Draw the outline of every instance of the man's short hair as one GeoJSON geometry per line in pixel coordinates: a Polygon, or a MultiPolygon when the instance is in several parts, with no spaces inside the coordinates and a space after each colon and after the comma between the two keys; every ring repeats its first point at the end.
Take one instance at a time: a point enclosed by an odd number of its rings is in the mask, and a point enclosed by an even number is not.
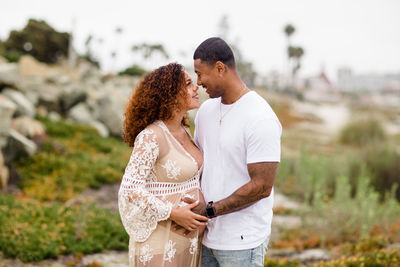
{"type": "Polygon", "coordinates": [[[197,48],[194,53],[193,58],[194,60],[199,59],[202,61],[206,62],[211,65],[214,65],[218,61],[220,61],[226,65],[231,68],[235,68],[235,60],[234,55],[232,50],[226,42],[222,39],[218,37],[211,37],[202,42],[197,48]]]}

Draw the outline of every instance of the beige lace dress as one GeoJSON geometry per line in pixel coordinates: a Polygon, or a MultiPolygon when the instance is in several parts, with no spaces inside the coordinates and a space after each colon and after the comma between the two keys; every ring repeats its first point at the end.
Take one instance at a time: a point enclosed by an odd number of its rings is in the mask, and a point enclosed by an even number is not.
{"type": "Polygon", "coordinates": [[[129,248],[129,266],[155,266],[159,267],[166,266],[199,266],[199,243],[197,230],[185,236],[183,229],[175,230],[171,226],[172,222],[169,218],[172,207],[187,205],[180,199],[185,195],[199,201],[200,177],[202,169],[195,160],[172,135],[162,121],[158,121],[145,128],[136,138],[134,147],[123,177],[118,196],[120,215],[124,226],[130,237],[129,248]]]}

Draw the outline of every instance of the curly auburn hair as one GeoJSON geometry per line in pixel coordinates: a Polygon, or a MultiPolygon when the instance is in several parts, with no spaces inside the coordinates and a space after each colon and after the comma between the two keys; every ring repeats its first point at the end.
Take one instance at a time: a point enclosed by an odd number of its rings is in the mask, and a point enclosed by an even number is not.
{"type": "MultiPolygon", "coordinates": [[[[125,118],[123,124],[124,132],[123,136],[124,140],[129,146],[133,147],[136,136],[150,124],[158,120],[166,120],[171,119],[175,111],[181,111],[184,107],[184,102],[180,99],[186,99],[187,95],[186,84],[183,65],[176,63],[172,63],[160,67],[145,76],[138,84],[135,89],[134,93],[128,101],[124,114],[125,118]]],[[[183,125],[188,126],[187,121],[187,116],[185,115],[182,121],[183,125]]]]}

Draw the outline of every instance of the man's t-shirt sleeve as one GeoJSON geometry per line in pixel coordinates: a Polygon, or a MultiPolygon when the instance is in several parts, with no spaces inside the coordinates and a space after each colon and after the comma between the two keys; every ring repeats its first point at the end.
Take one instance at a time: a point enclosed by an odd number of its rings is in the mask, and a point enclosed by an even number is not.
{"type": "Polygon", "coordinates": [[[251,163],[264,162],[280,162],[281,147],[280,144],[281,133],[282,131],[281,124],[276,119],[272,118],[261,118],[250,125],[246,130],[246,142],[247,154],[246,156],[247,164],[251,163]]]}

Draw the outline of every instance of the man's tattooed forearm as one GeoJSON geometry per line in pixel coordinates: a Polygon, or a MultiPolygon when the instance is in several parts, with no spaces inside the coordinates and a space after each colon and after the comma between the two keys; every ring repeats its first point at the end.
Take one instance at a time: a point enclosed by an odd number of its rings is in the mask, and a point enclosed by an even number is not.
{"type": "Polygon", "coordinates": [[[251,205],[255,202],[261,199],[269,196],[272,190],[276,174],[278,163],[256,163],[253,167],[249,167],[249,172],[251,179],[249,182],[238,189],[228,197],[219,201],[215,203],[216,213],[217,215],[221,215],[243,209],[251,205]]]}
{"type": "Polygon", "coordinates": [[[249,206],[255,202],[265,197],[269,196],[271,191],[272,187],[269,187],[265,184],[258,184],[251,181],[250,183],[246,184],[233,193],[230,197],[217,202],[215,205],[217,214],[220,215],[227,213],[236,211],[245,208],[249,206]]]}

